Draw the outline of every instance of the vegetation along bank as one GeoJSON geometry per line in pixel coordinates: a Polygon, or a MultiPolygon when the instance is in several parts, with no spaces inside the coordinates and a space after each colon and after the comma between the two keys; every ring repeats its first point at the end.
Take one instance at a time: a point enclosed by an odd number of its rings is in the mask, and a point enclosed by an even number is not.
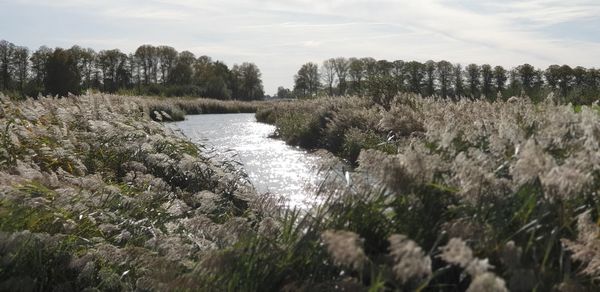
{"type": "MultiPolygon", "coordinates": [[[[435,290],[504,291],[552,290],[575,291],[599,289],[594,281],[598,276],[597,267],[600,230],[597,224],[598,210],[600,118],[598,106],[577,106],[558,104],[550,98],[537,104],[524,97],[494,102],[468,100],[452,101],[406,94],[396,97],[385,107],[368,98],[354,97],[320,98],[272,106],[258,111],[257,119],[276,125],[278,135],[289,143],[309,148],[325,148],[355,164],[356,170],[347,186],[324,187],[321,193],[326,199],[316,220],[308,224],[324,233],[316,231],[311,240],[324,242],[334,266],[343,267],[345,283],[380,290],[409,290],[426,288],[435,290]]],[[[315,263],[315,269],[326,269],[324,265],[315,263]]]]}
{"type": "Polygon", "coordinates": [[[504,102],[438,100],[402,94],[391,101],[388,109],[361,97],[330,98],[272,104],[256,113],[260,120],[274,123],[281,138],[304,147],[324,147],[353,161],[357,167],[349,180],[328,180],[318,191],[322,203],[309,211],[278,209],[275,202],[255,193],[235,164],[219,163],[205,157],[197,146],[150,118],[154,112],[166,116],[138,98],[94,95],[59,99],[15,101],[2,97],[0,116],[0,236],[1,252],[0,291],[23,287],[30,290],[81,290],[85,288],[104,290],[311,291],[405,291],[409,290],[528,291],[577,291],[597,289],[600,230],[597,225],[600,152],[600,117],[596,106],[559,105],[550,100],[536,104],[519,98],[504,102]]]}
{"type": "Polygon", "coordinates": [[[241,171],[232,165],[215,162],[205,156],[199,148],[180,135],[149,119],[148,106],[142,102],[116,96],[94,95],[59,99],[46,98],[16,102],[2,96],[0,100],[0,264],[0,290],[49,290],[78,291],[88,288],[110,291],[139,290],[199,289],[207,284],[198,276],[204,269],[200,263],[216,251],[233,245],[241,238],[257,232],[259,227],[270,225],[264,209],[268,208],[256,194],[241,171]]]}

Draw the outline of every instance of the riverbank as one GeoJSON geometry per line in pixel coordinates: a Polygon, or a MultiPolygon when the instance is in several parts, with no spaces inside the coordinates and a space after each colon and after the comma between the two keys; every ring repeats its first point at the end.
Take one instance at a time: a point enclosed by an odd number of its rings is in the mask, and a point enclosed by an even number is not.
{"type": "Polygon", "coordinates": [[[556,290],[567,291],[596,290],[597,265],[600,255],[597,194],[600,170],[600,120],[597,107],[573,107],[548,103],[534,104],[524,100],[495,103],[476,101],[447,102],[401,95],[388,111],[358,97],[291,102],[257,113],[277,124],[279,137],[312,145],[341,145],[339,149],[348,149],[353,136],[358,149],[356,173],[343,175],[318,187],[322,204],[310,212],[276,208],[269,199],[258,197],[235,166],[213,161],[187,139],[149,118],[152,111],[132,98],[102,95],[19,102],[1,100],[0,121],[0,255],[0,291],[13,288],[79,290],[88,287],[107,290],[304,291],[367,291],[436,289],[447,290],[498,291],[556,290]]]}
{"type": "Polygon", "coordinates": [[[255,113],[261,108],[268,107],[277,101],[248,101],[226,100],[221,100],[202,98],[185,98],[133,97],[127,97],[137,100],[146,107],[151,118],[157,121],[181,121],[185,119],[185,115],[210,114],[237,113],[255,113]]]}
{"type": "Polygon", "coordinates": [[[272,221],[266,217],[269,204],[255,193],[243,174],[234,165],[211,160],[186,138],[149,118],[142,105],[128,97],[94,95],[59,99],[42,99],[17,102],[0,97],[0,251],[0,290],[55,290],[78,291],[91,287],[103,290],[146,290],[197,289],[206,285],[198,275],[199,264],[210,255],[258,232],[258,227],[272,221]]]}
{"type": "Polygon", "coordinates": [[[309,149],[325,149],[355,165],[361,149],[376,149],[388,153],[395,153],[395,145],[387,143],[389,131],[382,129],[378,126],[381,119],[379,112],[370,99],[354,97],[347,98],[324,98],[298,101],[294,102],[273,104],[268,107],[263,107],[258,110],[256,115],[257,121],[275,125],[277,130],[275,135],[290,144],[309,149]]]}
{"type": "Polygon", "coordinates": [[[414,289],[418,287],[448,287],[478,291],[507,288],[518,291],[539,290],[599,289],[592,280],[598,276],[597,267],[599,242],[597,191],[600,186],[599,110],[597,106],[556,105],[550,101],[535,104],[523,99],[512,99],[508,102],[459,101],[454,102],[405,95],[397,97],[388,111],[366,99],[355,97],[325,98],[278,105],[257,112],[258,120],[276,125],[279,137],[292,144],[310,148],[324,148],[355,163],[358,167],[352,178],[352,188],[342,192],[322,191],[323,195],[334,198],[324,204],[325,222],[320,228],[338,230],[323,237],[354,244],[353,250],[340,251],[341,246],[332,243],[330,250],[334,265],[345,266],[350,279],[368,287],[394,287],[398,289],[414,289]],[[344,257],[356,260],[348,262],[344,257]]]}
{"type": "Polygon", "coordinates": [[[255,189],[261,193],[268,193],[281,198],[281,203],[291,208],[298,208],[307,209],[315,203],[314,189],[319,185],[323,175],[319,170],[326,167],[340,169],[329,163],[325,166],[323,162],[330,162],[322,155],[291,146],[280,140],[269,138],[274,130],[274,126],[256,122],[254,114],[204,114],[200,115],[187,116],[185,121],[170,123],[166,125],[177,130],[212,154],[215,158],[227,161],[236,161],[244,170],[255,189]]]}

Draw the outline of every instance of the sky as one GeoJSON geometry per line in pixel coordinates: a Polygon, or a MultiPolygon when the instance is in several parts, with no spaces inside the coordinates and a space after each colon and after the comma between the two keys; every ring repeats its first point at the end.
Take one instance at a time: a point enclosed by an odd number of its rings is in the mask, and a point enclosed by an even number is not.
{"type": "Polygon", "coordinates": [[[70,47],[75,44],[97,50],[118,48],[126,52],[133,52],[141,44],[170,45],[179,51],[188,50],[199,56],[206,55],[230,65],[252,61],[261,69],[266,94],[274,94],[278,86],[292,87],[294,75],[302,64],[310,61],[321,64],[323,60],[333,57],[372,57],[378,59],[415,61],[442,60],[465,64],[471,63],[499,65],[510,67],[525,63],[544,68],[551,64],[568,64],[572,66],[600,67],[600,0],[456,0],[395,0],[222,0],[218,1],[190,0],[167,1],[161,0],[0,0],[0,38],[31,49],[44,45],[51,47],[70,47]]]}

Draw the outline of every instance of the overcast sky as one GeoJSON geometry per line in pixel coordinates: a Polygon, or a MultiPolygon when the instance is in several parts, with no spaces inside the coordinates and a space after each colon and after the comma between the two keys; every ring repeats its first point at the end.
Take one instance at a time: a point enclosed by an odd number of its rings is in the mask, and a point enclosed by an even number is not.
{"type": "Polygon", "coordinates": [[[218,1],[188,0],[169,1],[160,0],[0,0],[0,38],[35,49],[42,45],[68,47],[74,44],[99,50],[116,48],[132,53],[140,44],[169,45],[180,51],[188,49],[198,56],[207,55],[231,65],[245,61],[256,63],[262,71],[265,91],[272,95],[280,85],[292,87],[293,76],[302,64],[311,61],[320,63],[329,57],[373,57],[377,59],[425,61],[431,59],[438,61],[443,59],[457,63],[487,63],[512,67],[526,62],[541,67],[556,63],[600,68],[600,0],[522,0],[461,0],[457,1],[443,0],[386,1],[382,0],[222,0],[218,1]]]}

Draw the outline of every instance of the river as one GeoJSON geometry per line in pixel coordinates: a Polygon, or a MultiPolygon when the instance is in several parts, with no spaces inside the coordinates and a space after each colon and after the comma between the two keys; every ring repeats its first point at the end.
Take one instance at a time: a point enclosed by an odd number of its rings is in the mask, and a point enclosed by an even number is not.
{"type": "Polygon", "coordinates": [[[262,193],[268,192],[276,196],[282,197],[290,207],[307,208],[314,200],[314,192],[320,180],[320,156],[298,148],[287,145],[282,141],[268,137],[276,130],[274,126],[257,122],[253,114],[205,114],[185,116],[187,120],[170,124],[180,130],[195,143],[215,152],[221,160],[233,160],[241,163],[251,182],[257,190],[262,193]]]}

